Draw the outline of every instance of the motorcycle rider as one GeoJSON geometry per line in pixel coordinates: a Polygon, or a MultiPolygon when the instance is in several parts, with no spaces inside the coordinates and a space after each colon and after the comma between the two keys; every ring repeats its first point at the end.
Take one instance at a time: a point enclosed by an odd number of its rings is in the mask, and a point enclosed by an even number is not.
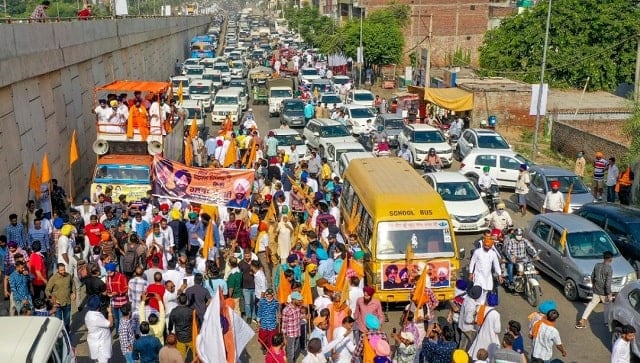
{"type": "Polygon", "coordinates": [[[519,262],[528,262],[529,257],[538,260],[539,258],[537,252],[530,242],[530,241],[523,237],[523,228],[517,228],[514,233],[513,238],[505,238],[505,253],[507,260],[507,279],[510,289],[513,290],[513,269],[515,264],[519,262]]]}
{"type": "Polygon", "coordinates": [[[483,174],[479,177],[478,182],[478,186],[480,187],[481,191],[487,192],[492,185],[498,186],[498,182],[497,181],[494,177],[489,174],[490,168],[490,166],[484,166],[483,169],[483,174]]]}
{"type": "Polygon", "coordinates": [[[434,172],[442,168],[443,168],[443,164],[440,158],[436,153],[436,152],[435,148],[430,148],[427,156],[422,162],[425,173],[428,172],[434,172]]]}
{"type": "Polygon", "coordinates": [[[512,219],[508,212],[505,209],[505,202],[501,202],[496,205],[496,209],[485,219],[489,222],[489,228],[493,229],[497,229],[501,231],[513,225],[512,219]]]}
{"type": "Polygon", "coordinates": [[[390,154],[390,147],[387,141],[387,138],[385,137],[378,143],[377,144],[374,150],[374,153],[378,156],[389,156],[390,154]]]}

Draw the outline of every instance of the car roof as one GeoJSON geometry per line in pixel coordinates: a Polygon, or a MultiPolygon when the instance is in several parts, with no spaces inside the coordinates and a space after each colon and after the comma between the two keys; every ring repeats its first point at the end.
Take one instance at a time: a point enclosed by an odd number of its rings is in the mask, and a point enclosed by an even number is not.
{"type": "Polygon", "coordinates": [[[475,133],[481,136],[492,135],[500,135],[496,131],[492,129],[478,128],[470,128],[472,129],[467,129],[467,130],[475,133]]]}
{"type": "Polygon", "coordinates": [[[513,156],[518,155],[518,153],[510,149],[497,149],[477,148],[473,148],[465,158],[466,159],[472,156],[475,156],[485,154],[489,154],[503,156],[513,156]]]}
{"type": "Polygon", "coordinates": [[[301,103],[305,104],[307,103],[300,99],[286,99],[281,102],[286,103],[301,103]]]}
{"type": "Polygon", "coordinates": [[[352,90],[349,92],[356,93],[363,93],[374,94],[371,91],[362,89],[354,89],[356,90],[352,90]]]}
{"type": "Polygon", "coordinates": [[[373,153],[369,152],[348,152],[343,154],[340,156],[346,158],[347,160],[348,161],[356,159],[367,158],[372,158],[376,156],[373,153]]]}
{"type": "Polygon", "coordinates": [[[0,325],[11,328],[0,329],[0,341],[4,342],[0,346],[0,360],[7,362],[24,362],[28,361],[39,362],[45,362],[54,348],[58,335],[62,328],[62,321],[54,317],[26,316],[21,316],[17,317],[0,317],[0,325]],[[46,351],[37,347],[45,348],[50,346],[51,350],[46,351]],[[40,342],[35,345],[37,339],[40,342]]]}
{"type": "Polygon", "coordinates": [[[331,142],[333,143],[328,143],[332,145],[337,149],[343,149],[358,148],[364,150],[365,150],[361,143],[355,142],[331,142]]]}
{"type": "Polygon", "coordinates": [[[532,223],[542,220],[561,229],[566,229],[568,233],[575,233],[589,231],[600,230],[600,227],[590,221],[575,214],[561,213],[548,213],[536,215],[532,220],[532,223]]]}
{"type": "Polygon", "coordinates": [[[315,122],[322,126],[326,126],[343,125],[341,122],[335,120],[324,118],[315,118],[317,119],[313,119],[309,122],[315,122]]]}
{"type": "Polygon", "coordinates": [[[338,78],[339,79],[349,79],[350,81],[351,77],[344,75],[337,75],[333,76],[334,79],[338,78]]]}
{"type": "Polygon", "coordinates": [[[585,204],[581,206],[580,210],[586,210],[595,211],[601,214],[606,214],[617,217],[618,220],[634,219],[638,222],[640,222],[640,209],[628,206],[613,203],[601,202],[591,203],[585,204]]]}
{"type": "Polygon", "coordinates": [[[409,128],[416,131],[438,131],[439,129],[427,124],[407,124],[409,125],[405,125],[409,128]]]}
{"type": "Polygon", "coordinates": [[[571,171],[564,168],[559,167],[550,165],[533,165],[529,167],[531,171],[536,170],[543,173],[546,176],[575,176],[575,173],[571,171]]]}
{"type": "Polygon", "coordinates": [[[268,131],[270,132],[274,132],[275,135],[299,135],[301,134],[297,131],[293,129],[287,129],[275,128],[277,129],[272,129],[268,131]]]}
{"type": "Polygon", "coordinates": [[[370,107],[365,105],[349,104],[343,106],[344,109],[369,109],[370,107]]]}
{"type": "Polygon", "coordinates": [[[320,94],[320,98],[322,98],[326,96],[334,96],[339,97],[339,94],[338,94],[334,92],[326,92],[321,95],[320,94]]]}
{"type": "Polygon", "coordinates": [[[459,182],[469,182],[469,180],[463,175],[457,172],[447,171],[441,171],[443,172],[431,173],[429,174],[436,183],[459,182]]]}

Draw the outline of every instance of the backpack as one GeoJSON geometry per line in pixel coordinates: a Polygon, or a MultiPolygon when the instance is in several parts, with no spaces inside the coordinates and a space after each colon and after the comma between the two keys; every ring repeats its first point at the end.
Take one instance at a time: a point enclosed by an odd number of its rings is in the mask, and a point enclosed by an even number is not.
{"type": "Polygon", "coordinates": [[[126,274],[134,274],[135,270],[138,265],[138,257],[137,248],[132,248],[127,244],[124,257],[123,256],[123,261],[122,272],[126,274]]]}

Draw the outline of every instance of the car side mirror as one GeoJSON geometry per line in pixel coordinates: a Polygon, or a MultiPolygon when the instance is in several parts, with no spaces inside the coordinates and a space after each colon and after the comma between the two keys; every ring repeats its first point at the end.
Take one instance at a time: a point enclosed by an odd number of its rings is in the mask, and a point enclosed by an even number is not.
{"type": "Polygon", "coordinates": [[[465,248],[460,248],[459,250],[459,254],[458,258],[459,260],[463,260],[464,259],[466,255],[466,251],[465,248]]]}
{"type": "Polygon", "coordinates": [[[313,134],[315,137],[319,137],[320,136],[319,132],[313,132],[313,134]]]}

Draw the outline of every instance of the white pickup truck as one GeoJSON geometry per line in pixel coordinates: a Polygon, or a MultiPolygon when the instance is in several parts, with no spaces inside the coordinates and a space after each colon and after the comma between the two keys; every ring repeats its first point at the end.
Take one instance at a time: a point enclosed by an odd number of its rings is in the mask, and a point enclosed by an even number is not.
{"type": "Polygon", "coordinates": [[[275,79],[271,79],[267,81],[268,94],[269,116],[272,117],[279,115],[282,107],[282,103],[285,99],[289,99],[293,98],[293,79],[289,78],[279,78],[275,79]]]}

